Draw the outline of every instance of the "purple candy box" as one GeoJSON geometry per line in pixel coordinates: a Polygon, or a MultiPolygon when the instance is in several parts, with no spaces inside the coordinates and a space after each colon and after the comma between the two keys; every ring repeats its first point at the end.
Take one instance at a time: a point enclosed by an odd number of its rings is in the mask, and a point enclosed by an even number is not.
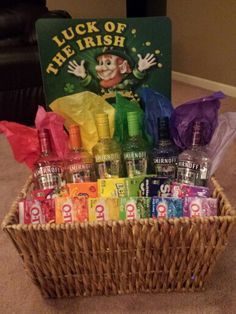
{"type": "Polygon", "coordinates": [[[184,217],[193,217],[212,216],[216,216],[217,214],[218,203],[216,198],[212,198],[192,197],[185,197],[184,199],[183,212],[184,217]]]}

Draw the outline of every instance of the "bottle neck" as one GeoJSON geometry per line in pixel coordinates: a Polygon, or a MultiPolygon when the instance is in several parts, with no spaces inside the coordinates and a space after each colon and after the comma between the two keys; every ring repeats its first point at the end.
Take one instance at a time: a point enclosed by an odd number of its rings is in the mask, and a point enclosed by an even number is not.
{"type": "Polygon", "coordinates": [[[45,131],[41,131],[40,133],[39,131],[39,140],[41,155],[43,156],[47,156],[51,154],[52,153],[52,149],[50,139],[49,133],[45,131]]]}
{"type": "Polygon", "coordinates": [[[82,150],[81,149],[81,141],[80,134],[76,132],[72,133],[69,133],[69,142],[71,151],[75,151],[74,152],[82,150]]]}
{"type": "Polygon", "coordinates": [[[158,131],[159,141],[159,145],[163,143],[164,144],[171,142],[169,126],[169,118],[165,117],[166,118],[159,118],[158,121],[158,131]]]}
{"type": "Polygon", "coordinates": [[[140,133],[140,129],[139,125],[138,116],[136,115],[128,115],[128,133],[129,137],[139,137],[140,133]]]}
{"type": "Polygon", "coordinates": [[[160,139],[158,143],[158,146],[164,146],[162,147],[167,146],[168,146],[172,144],[173,142],[169,139],[160,139]]]}
{"type": "Polygon", "coordinates": [[[78,153],[83,151],[84,150],[80,147],[74,147],[69,150],[73,153],[78,153]]]}
{"type": "Polygon", "coordinates": [[[191,146],[193,149],[198,147],[201,146],[201,123],[197,122],[196,122],[193,127],[192,141],[192,145],[191,146]]]}
{"type": "Polygon", "coordinates": [[[105,124],[106,123],[102,124],[98,124],[97,127],[99,139],[109,139],[111,138],[109,124],[105,124]]]}

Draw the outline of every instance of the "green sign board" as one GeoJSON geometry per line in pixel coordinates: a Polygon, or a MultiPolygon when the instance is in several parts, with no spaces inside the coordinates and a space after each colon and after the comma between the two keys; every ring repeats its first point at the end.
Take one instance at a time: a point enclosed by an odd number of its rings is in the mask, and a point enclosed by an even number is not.
{"type": "Polygon", "coordinates": [[[166,17],[149,17],[145,18],[87,19],[41,19],[37,21],[36,25],[42,75],[47,106],[57,99],[85,91],[89,91],[102,96],[106,99],[114,97],[115,92],[119,91],[128,97],[136,97],[139,87],[149,87],[170,98],[171,88],[171,29],[170,20],[166,17]]]}

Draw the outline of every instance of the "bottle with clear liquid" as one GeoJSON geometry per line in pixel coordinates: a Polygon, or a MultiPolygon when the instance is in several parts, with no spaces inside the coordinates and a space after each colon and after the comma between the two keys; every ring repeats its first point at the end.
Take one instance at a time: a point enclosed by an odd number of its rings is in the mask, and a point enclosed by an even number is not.
{"type": "Polygon", "coordinates": [[[123,154],[126,171],[128,177],[132,177],[139,176],[147,174],[148,154],[149,150],[149,146],[148,142],[144,140],[144,139],[140,133],[140,127],[138,119],[138,112],[127,112],[128,129],[128,133],[129,137],[123,147],[123,154]]]}
{"type": "Polygon", "coordinates": [[[95,117],[98,134],[99,139],[97,144],[92,148],[93,155],[95,159],[95,163],[97,175],[98,178],[103,179],[112,178],[116,178],[121,177],[121,167],[122,167],[121,163],[122,151],[120,145],[116,140],[111,138],[109,123],[108,116],[106,113],[98,113],[95,117]]]}
{"type": "Polygon", "coordinates": [[[50,135],[49,130],[43,129],[38,132],[38,136],[40,145],[41,155],[37,161],[34,166],[33,174],[34,184],[36,189],[43,189],[60,188],[64,183],[64,164],[62,160],[60,160],[58,156],[53,152],[50,139],[50,135]]]}
{"type": "Polygon", "coordinates": [[[178,166],[177,173],[177,181],[191,185],[206,186],[208,181],[209,171],[210,162],[207,154],[204,148],[201,144],[201,133],[203,129],[202,123],[198,121],[195,121],[193,127],[192,143],[190,148],[182,152],[179,156],[178,166]]]}
{"type": "Polygon", "coordinates": [[[159,177],[166,177],[171,179],[175,179],[178,159],[179,151],[178,147],[176,146],[171,138],[170,134],[169,121],[169,117],[161,117],[157,119],[158,127],[158,132],[159,140],[157,144],[152,151],[152,164],[153,172],[159,177]]]}
{"type": "Polygon", "coordinates": [[[70,125],[69,130],[69,143],[70,149],[69,153],[66,157],[65,166],[65,177],[67,183],[88,182],[92,182],[96,180],[94,160],[93,156],[88,153],[81,145],[80,129],[78,125],[70,125]]]}

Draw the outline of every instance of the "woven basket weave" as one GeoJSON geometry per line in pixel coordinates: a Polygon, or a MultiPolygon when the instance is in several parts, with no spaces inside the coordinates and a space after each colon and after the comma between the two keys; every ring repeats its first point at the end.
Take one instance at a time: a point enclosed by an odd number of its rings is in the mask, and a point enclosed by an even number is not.
{"type": "Polygon", "coordinates": [[[24,225],[18,224],[18,201],[26,195],[31,185],[31,177],[26,183],[3,222],[2,226],[4,231],[8,234],[21,256],[26,271],[34,282],[40,289],[43,296],[53,298],[100,295],[123,294],[141,292],[191,291],[203,289],[205,283],[220,252],[224,250],[227,243],[230,231],[236,220],[236,215],[217,180],[213,176],[212,180],[213,190],[213,196],[218,198],[220,210],[220,216],[214,217],[162,219],[143,219],[135,221],[125,221],[94,223],[86,223],[31,225],[24,225]]]}

